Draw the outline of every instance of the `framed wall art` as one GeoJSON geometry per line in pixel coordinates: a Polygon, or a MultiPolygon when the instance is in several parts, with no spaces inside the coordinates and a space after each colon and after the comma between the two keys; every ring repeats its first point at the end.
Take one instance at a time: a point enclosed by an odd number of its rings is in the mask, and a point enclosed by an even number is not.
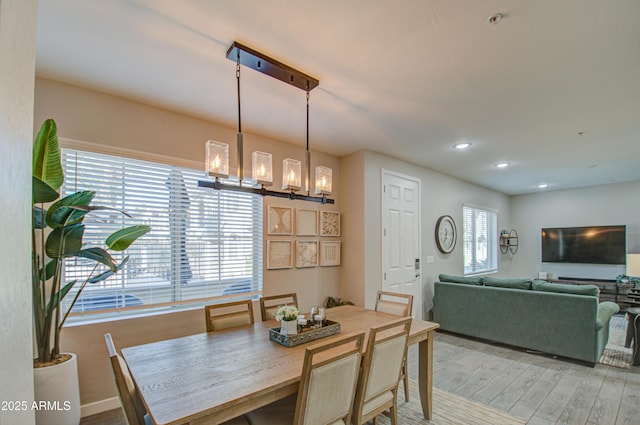
{"type": "Polygon", "coordinates": [[[318,265],[318,241],[296,241],[296,267],[301,268],[314,267],[318,265]]]}
{"type": "Polygon", "coordinates": [[[317,236],[318,232],[318,211],[312,210],[300,209],[296,209],[296,236],[317,236]]]}
{"type": "Polygon", "coordinates": [[[321,211],[321,224],[320,222],[321,230],[321,236],[340,236],[340,213],[331,211],[321,211]]]}
{"type": "Polygon", "coordinates": [[[340,265],[341,249],[341,241],[320,241],[320,266],[336,266],[340,265]]]}
{"type": "Polygon", "coordinates": [[[293,212],[292,208],[286,207],[275,207],[269,206],[267,215],[268,235],[293,235],[293,212]]]}
{"type": "Polygon", "coordinates": [[[288,240],[267,240],[267,269],[288,269],[292,268],[292,241],[288,240]]]}

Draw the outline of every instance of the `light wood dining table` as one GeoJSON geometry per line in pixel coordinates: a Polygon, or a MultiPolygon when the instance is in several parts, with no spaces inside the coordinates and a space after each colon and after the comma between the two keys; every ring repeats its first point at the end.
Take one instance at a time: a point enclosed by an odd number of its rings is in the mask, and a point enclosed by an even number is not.
{"type": "MultiPolygon", "coordinates": [[[[311,345],[329,341],[337,335],[327,337],[289,348],[269,340],[268,329],[278,326],[276,321],[266,321],[247,326],[213,332],[203,333],[126,348],[122,352],[141,397],[154,424],[158,425],[197,424],[217,424],[248,412],[297,392],[301,374],[305,348],[311,345]]],[[[413,319],[408,344],[419,344],[418,386],[424,417],[431,420],[432,413],[433,332],[440,326],[436,323],[413,319]]],[[[341,323],[340,335],[355,332],[367,332],[372,326],[394,320],[399,317],[354,306],[342,306],[327,309],[327,319],[341,323]]]]}

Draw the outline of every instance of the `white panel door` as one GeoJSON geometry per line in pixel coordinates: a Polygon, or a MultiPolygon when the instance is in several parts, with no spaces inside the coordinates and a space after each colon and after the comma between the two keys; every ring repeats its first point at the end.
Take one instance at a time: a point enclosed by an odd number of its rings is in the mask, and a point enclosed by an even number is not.
{"type": "Polygon", "coordinates": [[[421,319],[421,263],[420,198],[420,180],[383,170],[382,175],[382,229],[383,241],[382,254],[383,290],[410,294],[414,296],[413,316],[421,319]]]}

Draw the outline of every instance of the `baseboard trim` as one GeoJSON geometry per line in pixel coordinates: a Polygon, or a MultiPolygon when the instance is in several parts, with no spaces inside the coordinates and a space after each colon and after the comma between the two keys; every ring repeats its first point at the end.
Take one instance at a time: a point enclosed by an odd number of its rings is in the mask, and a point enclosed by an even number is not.
{"type": "Polygon", "coordinates": [[[111,410],[121,407],[119,397],[113,397],[108,399],[86,404],[81,406],[81,417],[85,417],[100,413],[111,410]]]}

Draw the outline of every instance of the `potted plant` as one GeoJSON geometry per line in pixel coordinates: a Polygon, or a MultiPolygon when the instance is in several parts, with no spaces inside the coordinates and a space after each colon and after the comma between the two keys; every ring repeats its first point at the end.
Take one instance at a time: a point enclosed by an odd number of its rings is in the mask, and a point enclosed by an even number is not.
{"type": "Polygon", "coordinates": [[[286,305],[282,305],[276,310],[275,315],[276,320],[281,321],[281,334],[288,335],[297,334],[297,321],[299,310],[294,306],[286,305]]]}
{"type": "Polygon", "coordinates": [[[38,424],[78,424],[80,417],[79,392],[77,374],[77,360],[74,354],[60,352],[60,334],[69,313],[85,286],[102,281],[116,273],[126,264],[128,257],[118,264],[109,251],[122,251],[150,230],[149,226],[139,225],[123,228],[110,235],[105,241],[105,247],[94,246],[90,247],[84,246],[83,237],[85,226],[83,222],[85,216],[93,211],[112,208],[91,205],[96,192],[84,190],[61,198],[58,191],[64,180],[55,121],[49,118],[42,125],[33,145],[32,272],[32,298],[35,344],[37,352],[34,361],[36,416],[38,424]],[[64,260],[75,257],[86,259],[96,263],[91,273],[81,280],[62,282],[62,272],[64,260]],[[78,288],[67,312],[61,310],[61,302],[73,287],[78,288]],[[65,393],[66,386],[69,392],[65,393]]]}

